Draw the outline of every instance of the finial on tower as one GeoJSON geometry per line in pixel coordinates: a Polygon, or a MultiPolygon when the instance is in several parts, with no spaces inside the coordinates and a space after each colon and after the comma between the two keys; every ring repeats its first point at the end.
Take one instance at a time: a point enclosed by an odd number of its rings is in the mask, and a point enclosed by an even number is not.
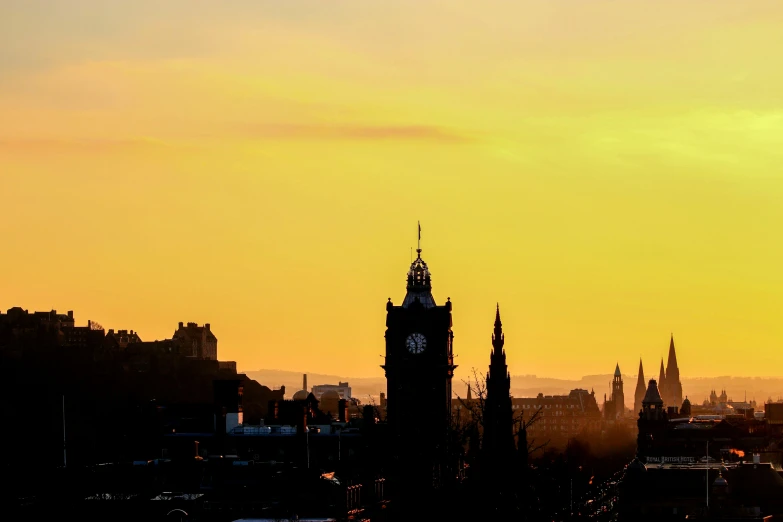
{"type": "Polygon", "coordinates": [[[418,240],[417,253],[421,254],[421,229],[420,220],[418,223],[418,240]]]}

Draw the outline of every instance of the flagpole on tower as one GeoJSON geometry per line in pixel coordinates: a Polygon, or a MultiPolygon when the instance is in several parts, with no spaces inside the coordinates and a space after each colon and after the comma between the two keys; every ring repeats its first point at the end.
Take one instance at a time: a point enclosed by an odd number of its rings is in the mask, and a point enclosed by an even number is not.
{"type": "Polygon", "coordinates": [[[421,229],[420,220],[418,223],[418,245],[417,250],[420,251],[421,249],[421,229]]]}

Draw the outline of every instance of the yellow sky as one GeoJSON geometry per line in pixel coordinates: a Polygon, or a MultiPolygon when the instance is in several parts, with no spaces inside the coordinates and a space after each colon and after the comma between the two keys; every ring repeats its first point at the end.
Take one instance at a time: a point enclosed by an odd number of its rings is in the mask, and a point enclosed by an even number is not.
{"type": "Polygon", "coordinates": [[[453,300],[458,378],[487,365],[495,303],[500,301],[511,373],[567,377],[612,372],[617,361],[625,373],[635,374],[640,355],[654,374],[673,330],[683,375],[780,375],[783,358],[783,239],[783,67],[783,4],[777,0],[539,1],[200,1],[8,0],[0,8],[0,308],[75,310],[79,324],[94,319],[108,328],[138,330],[144,340],[169,337],[178,321],[210,322],[219,339],[219,354],[245,369],[274,368],[359,376],[381,375],[386,298],[401,304],[418,219],[437,301],[453,300]]]}

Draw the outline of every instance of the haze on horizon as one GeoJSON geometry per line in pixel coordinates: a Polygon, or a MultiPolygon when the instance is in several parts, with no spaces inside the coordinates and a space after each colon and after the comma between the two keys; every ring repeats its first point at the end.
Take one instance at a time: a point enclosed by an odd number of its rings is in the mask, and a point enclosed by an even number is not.
{"type": "Polygon", "coordinates": [[[0,229],[0,308],[75,310],[78,325],[94,319],[108,328],[137,330],[145,341],[169,337],[179,321],[209,322],[219,339],[219,356],[244,368],[312,369],[324,374],[381,376],[386,298],[401,303],[418,219],[422,224],[423,256],[433,272],[433,294],[439,303],[452,298],[458,378],[487,366],[495,303],[500,302],[510,372],[568,379],[610,373],[618,361],[624,374],[635,374],[642,356],[648,376],[656,376],[673,331],[682,376],[773,376],[782,374],[783,247],[777,228],[782,221],[783,70],[778,65],[783,42],[783,4],[776,0],[711,0],[640,2],[584,1],[395,2],[393,7],[358,1],[212,2],[193,0],[110,2],[98,0],[7,0],[0,5],[0,229]]]}

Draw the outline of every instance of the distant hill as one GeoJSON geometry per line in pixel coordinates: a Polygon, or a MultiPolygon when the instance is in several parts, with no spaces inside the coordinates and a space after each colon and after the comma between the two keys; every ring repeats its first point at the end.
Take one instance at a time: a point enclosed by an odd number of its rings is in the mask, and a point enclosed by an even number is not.
{"type": "MultiPolygon", "coordinates": [[[[723,376],[713,378],[691,377],[683,377],[683,394],[696,403],[700,403],[709,396],[711,390],[715,389],[719,394],[722,389],[726,390],[729,398],[738,401],[755,399],[760,404],[771,398],[775,401],[783,396],[783,378],[763,378],[723,376]]],[[[612,374],[585,376],[578,380],[559,379],[532,375],[511,375],[511,394],[516,397],[531,397],[539,394],[550,395],[567,394],[571,389],[579,388],[595,391],[599,404],[602,404],[604,393],[609,394],[612,374]]],[[[323,384],[336,384],[341,381],[350,383],[353,396],[365,402],[371,397],[377,402],[379,393],[386,391],[386,382],[384,377],[366,377],[362,378],[314,373],[308,373],[308,386],[323,384]]],[[[282,385],[286,386],[286,395],[290,396],[302,387],[302,372],[263,369],[243,372],[249,377],[270,388],[277,389],[282,385]]],[[[633,406],[633,396],[637,380],[636,375],[623,375],[626,404],[629,408],[633,406]]],[[[465,377],[455,378],[453,384],[454,395],[465,396],[466,391],[465,377]]]]}

